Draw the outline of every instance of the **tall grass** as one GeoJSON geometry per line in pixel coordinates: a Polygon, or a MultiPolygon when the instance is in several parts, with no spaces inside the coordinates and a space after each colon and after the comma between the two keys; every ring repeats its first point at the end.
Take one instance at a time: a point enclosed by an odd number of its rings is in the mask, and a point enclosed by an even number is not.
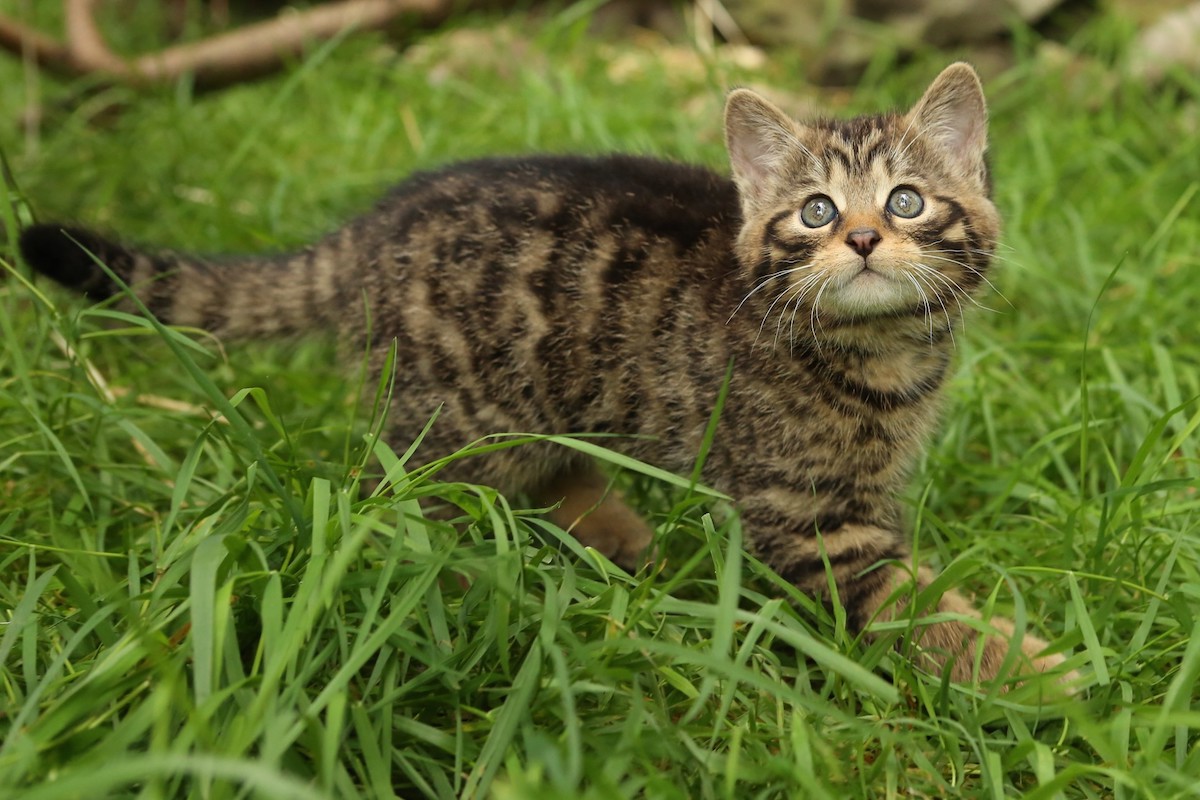
{"type": "MultiPolygon", "coordinates": [[[[380,441],[378,409],[405,391],[403,373],[370,382],[359,363],[326,340],[236,346],[87,303],[31,278],[8,258],[0,297],[0,795],[5,797],[754,797],[1178,797],[1194,795],[1200,770],[1196,684],[1200,671],[1197,466],[1200,234],[1197,114],[1200,87],[1183,79],[1153,91],[1121,77],[1124,31],[1100,18],[1069,42],[1090,61],[1065,71],[1026,40],[1016,67],[988,79],[997,195],[1008,225],[996,293],[968,317],[944,427],[909,493],[916,548],[956,585],[1049,638],[1086,677],[1077,697],[1061,698],[1037,683],[1009,692],[953,685],[917,670],[886,642],[860,642],[841,621],[743,554],[737,516],[697,487],[605,455],[657,529],[668,566],[631,577],[521,505],[485,487],[440,483],[436,471],[405,469],[412,442],[380,441]],[[420,501],[453,509],[430,519],[420,501]]],[[[751,83],[800,92],[799,66],[784,55],[756,71],[655,45],[595,39],[572,14],[436,35],[404,54],[371,36],[331,43],[275,79],[198,97],[185,85],[147,94],[107,88],[91,95],[0,62],[0,104],[11,121],[35,91],[45,113],[36,129],[0,132],[16,183],[1,213],[9,240],[28,214],[83,221],[146,242],[209,251],[287,248],[330,228],[410,170],[487,152],[635,150],[722,166],[720,107],[726,86],[751,83]]],[[[836,113],[910,102],[949,57],[931,52],[902,67],[881,63],[836,113]]],[[[520,442],[496,436],[446,458],[520,442]]]]}

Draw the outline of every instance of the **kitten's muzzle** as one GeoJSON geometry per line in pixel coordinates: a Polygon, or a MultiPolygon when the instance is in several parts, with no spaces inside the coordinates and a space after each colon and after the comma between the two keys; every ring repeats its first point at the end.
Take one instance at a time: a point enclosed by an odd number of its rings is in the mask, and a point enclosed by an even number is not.
{"type": "Polygon", "coordinates": [[[845,241],[848,246],[865,259],[869,255],[873,252],[876,246],[882,239],[881,235],[875,228],[857,228],[849,232],[845,241]]]}

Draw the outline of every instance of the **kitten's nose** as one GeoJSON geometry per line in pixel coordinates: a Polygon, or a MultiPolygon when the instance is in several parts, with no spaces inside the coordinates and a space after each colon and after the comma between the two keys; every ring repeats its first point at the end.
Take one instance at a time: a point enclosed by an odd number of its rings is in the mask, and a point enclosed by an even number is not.
{"type": "Polygon", "coordinates": [[[883,238],[878,231],[872,228],[859,228],[849,232],[846,239],[846,243],[860,255],[865,258],[873,251],[875,247],[883,238]]]}

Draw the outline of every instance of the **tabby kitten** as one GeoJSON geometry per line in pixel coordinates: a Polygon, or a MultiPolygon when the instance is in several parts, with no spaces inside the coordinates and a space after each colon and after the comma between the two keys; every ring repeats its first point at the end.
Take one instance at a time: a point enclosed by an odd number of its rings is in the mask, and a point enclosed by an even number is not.
{"type": "MultiPolygon", "coordinates": [[[[301,253],[209,260],[190,255],[147,254],[82,230],[37,224],[21,235],[22,254],[33,267],[99,301],[120,291],[84,249],[102,259],[164,323],[201,327],[224,337],[259,337],[333,326],[355,346],[369,345],[376,371],[397,342],[397,373],[406,385],[390,412],[388,438],[401,449],[442,409],[416,457],[420,464],[497,431],[627,434],[605,442],[631,456],[676,472],[690,471],[731,359],[735,369],[715,442],[704,466],[703,481],[737,499],[752,550],[789,581],[819,596],[830,597],[831,581],[854,626],[918,611],[979,617],[962,595],[947,591],[932,608],[905,608],[933,576],[923,567],[911,572],[909,543],[897,497],[935,424],[959,312],[984,283],[999,230],[985,162],[987,108],[974,69],[962,63],[947,67],[910,112],[799,124],[751,90],[732,91],[724,117],[733,180],[700,168],[622,155],[593,158],[547,156],[470,162],[410,177],[368,213],[301,253]]],[[[583,542],[626,564],[637,564],[653,532],[613,491],[593,462],[566,448],[540,444],[455,461],[449,477],[528,494],[583,542]]],[[[919,627],[916,637],[923,660],[962,682],[971,679],[979,646],[982,678],[995,678],[1009,646],[1019,646],[1025,670],[1048,670],[1063,661],[1030,633],[1016,639],[1010,621],[991,619],[1000,636],[979,636],[975,627],[954,619],[919,627]]]]}

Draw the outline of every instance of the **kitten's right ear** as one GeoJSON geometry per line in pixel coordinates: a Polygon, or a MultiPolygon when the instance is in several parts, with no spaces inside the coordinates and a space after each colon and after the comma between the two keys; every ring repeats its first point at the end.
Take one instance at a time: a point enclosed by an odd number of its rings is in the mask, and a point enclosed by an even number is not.
{"type": "Polygon", "coordinates": [[[744,203],[755,204],[764,196],[775,179],[795,157],[797,150],[804,148],[799,139],[796,124],[783,112],[763,97],[747,89],[736,89],[728,95],[725,111],[726,144],[730,159],[732,175],[744,203]]]}

